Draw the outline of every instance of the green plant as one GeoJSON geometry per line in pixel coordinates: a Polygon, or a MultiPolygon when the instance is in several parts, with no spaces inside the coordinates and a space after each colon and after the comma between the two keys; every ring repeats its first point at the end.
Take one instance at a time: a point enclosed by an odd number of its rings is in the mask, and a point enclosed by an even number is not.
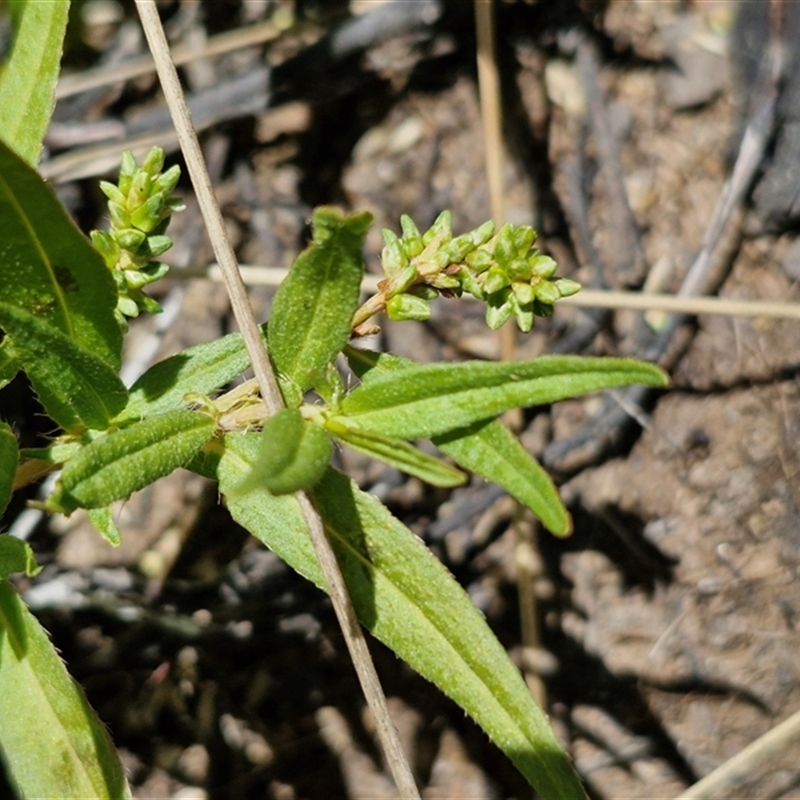
{"type": "MultiPolygon", "coordinates": [[[[404,216],[401,238],[387,231],[383,262],[386,277],[375,296],[359,307],[363,242],[372,217],[319,207],[313,215],[313,241],[296,261],[277,294],[262,337],[276,371],[286,408],[270,417],[253,381],[224,391],[250,364],[238,333],[191,348],[152,367],[129,388],[119,378],[124,317],[158,309],[141,289],[166,271],[155,259],[167,249],[166,224],[180,204],[170,196],[178,178],[175,167],[162,174],[163,153],[154,150],[141,167],[126,153],[118,185],[104,184],[113,229],[91,235],[94,246],[80,233],[29,164],[0,141],[0,256],[5,288],[0,305],[0,387],[24,369],[45,409],[62,430],[49,447],[20,452],[10,427],[0,424],[0,508],[5,506],[13,488],[54,469],[62,471],[46,509],[67,514],[84,507],[101,534],[117,543],[110,505],[182,466],[216,480],[234,519],[319,587],[325,587],[295,492],[307,491],[321,516],[361,623],[461,705],[505,752],[544,797],[576,798],[584,794],[573,768],[513,664],[463,590],[415,536],[378,501],[329,464],[333,440],[442,487],[460,484],[468,470],[500,485],[527,507],[556,535],[568,535],[571,521],[550,478],[496,417],[504,411],[636,382],[663,387],[668,379],[658,368],[637,361],[560,356],[508,363],[423,364],[355,347],[352,338],[369,330],[375,312],[397,320],[424,318],[435,295],[469,293],[486,303],[488,325],[496,328],[512,315],[524,331],[578,285],[554,275],[555,263],[535,250],[532,228],[507,226],[496,233],[490,224],[454,238],[447,213],[423,234],[404,216]],[[342,353],[360,382],[348,390],[334,362],[342,353]],[[453,463],[430,456],[412,443],[429,438],[453,463]]],[[[0,749],[10,775],[24,796],[120,797],[128,791],[110,741],[47,639],[6,579],[11,572],[37,570],[28,546],[0,535],[0,749]],[[41,742],[46,739],[60,772],[41,768],[41,742]],[[25,725],[25,719],[38,715],[43,727],[25,725]]]]}

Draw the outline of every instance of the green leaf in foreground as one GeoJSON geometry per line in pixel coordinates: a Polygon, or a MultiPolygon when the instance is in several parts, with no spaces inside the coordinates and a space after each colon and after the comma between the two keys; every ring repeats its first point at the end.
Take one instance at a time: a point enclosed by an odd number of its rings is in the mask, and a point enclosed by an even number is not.
{"type": "Polygon", "coordinates": [[[185,466],[214,435],[216,423],[210,416],[202,412],[178,410],[154,416],[96,439],[81,449],[64,467],[55,492],[46,503],[52,510],[70,513],[77,508],[98,509],[106,507],[115,500],[125,498],[179,467],[185,466]]]}
{"type": "Polygon", "coordinates": [[[36,576],[42,569],[37,563],[32,549],[28,543],[6,534],[0,534],[0,580],[16,572],[22,572],[29,576],[36,576]]]}
{"type": "Polygon", "coordinates": [[[443,487],[452,487],[462,485],[468,478],[463,472],[403,441],[345,424],[341,419],[332,418],[325,421],[325,429],[340,442],[358,452],[381,461],[433,485],[443,487]]]}
{"type": "Polygon", "coordinates": [[[18,0],[10,4],[14,10],[15,38],[11,54],[0,73],[0,139],[6,140],[28,164],[35,165],[39,158],[45,133],[50,120],[55,101],[55,89],[59,72],[64,36],[68,18],[69,0],[59,0],[55,2],[40,2],[36,0],[18,0]]]}
{"type": "Polygon", "coordinates": [[[260,434],[261,442],[258,458],[251,472],[239,489],[239,493],[247,493],[258,487],[264,487],[276,495],[287,494],[312,487],[319,479],[329,463],[332,453],[331,440],[322,428],[304,419],[298,409],[284,408],[267,419],[260,434]]]}
{"type": "MultiPolygon", "coordinates": [[[[116,370],[120,365],[122,334],[114,315],[118,295],[114,281],[102,258],[74,224],[52,191],[37,173],[0,142],[0,273],[2,277],[2,301],[32,314],[59,330],[70,339],[116,370]]],[[[29,6],[61,5],[64,0],[54,3],[30,1],[29,6]]]]}
{"type": "Polygon", "coordinates": [[[47,412],[59,425],[68,430],[74,428],[80,421],[90,428],[106,430],[111,420],[124,406],[127,400],[127,391],[114,370],[92,352],[77,344],[60,330],[36,316],[3,301],[0,305],[0,325],[9,337],[20,362],[28,374],[35,390],[47,412]]]}
{"type": "Polygon", "coordinates": [[[115,547],[121,545],[121,535],[113,519],[111,508],[107,507],[88,509],[87,513],[92,524],[108,543],[115,547]]]}
{"type": "MultiPolygon", "coordinates": [[[[434,682],[468,712],[510,758],[541,795],[550,799],[577,800],[586,796],[566,754],[560,746],[543,712],[535,703],[519,673],[465,592],[412,532],[392,516],[381,503],[330,467],[313,491],[314,500],[322,516],[362,624],[427,679],[434,682]]],[[[320,586],[325,585],[294,496],[275,497],[262,488],[241,499],[227,498],[232,516],[300,573],[320,586]]],[[[258,436],[230,434],[212,443],[195,466],[204,474],[218,476],[222,493],[226,495],[240,483],[256,461],[259,447],[258,436]]]]}
{"type": "MultiPolygon", "coordinates": [[[[571,531],[571,519],[550,476],[524,448],[513,434],[498,419],[488,419],[431,438],[433,443],[462,467],[498,485],[533,512],[547,529],[557,536],[567,536],[571,531]]],[[[351,367],[361,379],[367,383],[384,374],[399,373],[417,366],[416,362],[397,356],[347,347],[345,351],[351,367]]]]}
{"type": "Polygon", "coordinates": [[[345,216],[335,209],[323,207],[315,210],[313,218],[313,240],[310,246],[299,255],[274,298],[269,326],[269,351],[277,371],[297,384],[300,393],[312,387],[314,373],[324,374],[327,367],[336,357],[350,337],[352,317],[357,307],[363,270],[362,251],[367,230],[373,218],[367,213],[345,216]]]}
{"type": "Polygon", "coordinates": [[[425,364],[404,370],[401,375],[390,372],[382,373],[366,381],[343,400],[339,411],[359,427],[403,439],[410,439],[435,436],[489,418],[513,408],[546,404],[598,390],[638,383],[658,387],[668,385],[668,377],[656,366],[635,359],[568,356],[542,356],[533,360],[512,362],[473,361],[451,364],[425,364]]]}
{"type": "Polygon", "coordinates": [[[93,712],[80,688],[70,677],[47,635],[8,582],[0,582],[0,684],[4,688],[0,695],[0,752],[9,778],[22,798],[58,798],[62,800],[118,800],[131,797],[119,759],[106,729],[93,712]]]}
{"type": "Polygon", "coordinates": [[[433,443],[461,466],[505,489],[511,496],[530,509],[549,531],[559,537],[569,536],[572,529],[571,519],[550,476],[525,449],[514,435],[497,419],[490,419],[434,437],[433,443]]]}
{"type": "Polygon", "coordinates": [[[0,420],[0,516],[4,512],[11,497],[13,481],[19,458],[19,453],[17,439],[9,425],[0,420]]]}

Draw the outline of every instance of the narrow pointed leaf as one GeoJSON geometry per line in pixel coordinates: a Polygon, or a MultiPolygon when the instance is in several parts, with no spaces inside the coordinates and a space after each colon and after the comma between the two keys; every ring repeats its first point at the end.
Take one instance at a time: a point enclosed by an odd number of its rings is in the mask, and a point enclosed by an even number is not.
{"type": "Polygon", "coordinates": [[[482,421],[432,438],[435,445],[461,466],[501,487],[522,504],[528,507],[551,533],[560,537],[568,536],[572,529],[571,519],[550,476],[498,419],[482,421]]]}
{"type": "Polygon", "coordinates": [[[362,384],[344,399],[339,410],[358,427],[405,439],[436,436],[499,414],[512,408],[545,404],[598,390],[637,383],[659,387],[667,386],[668,377],[656,366],[632,359],[567,356],[543,356],[533,360],[514,362],[472,362],[419,365],[403,371],[402,376],[385,372],[362,384]]]}
{"type": "Polygon", "coordinates": [[[214,435],[216,424],[210,416],[201,412],[178,410],[151,417],[96,439],[84,447],[65,464],[53,495],[46,501],[52,510],[70,513],[79,507],[90,509],[104,508],[114,501],[125,498],[176,469],[189,463],[196,454],[214,435]]]}
{"type": "MultiPolygon", "coordinates": [[[[520,674],[464,591],[417,537],[389,513],[382,504],[330,467],[312,493],[321,513],[361,623],[425,677],[437,684],[472,716],[511,759],[542,796],[551,799],[578,800],[585,796],[578,778],[542,712],[533,700],[520,674]]],[[[244,499],[227,498],[233,517],[298,571],[318,585],[325,586],[294,496],[275,497],[265,490],[256,490],[244,499]]],[[[201,472],[218,477],[223,495],[235,488],[256,461],[259,445],[257,436],[229,434],[211,444],[196,463],[201,472]]]]}
{"type": "Polygon", "coordinates": [[[31,577],[37,575],[42,569],[36,562],[34,553],[29,544],[8,534],[0,534],[0,579],[4,579],[14,572],[22,572],[31,577]]]}
{"type": "Polygon", "coordinates": [[[43,141],[55,102],[55,94],[69,9],[69,0],[42,2],[37,0],[17,0],[11,4],[14,9],[13,19],[15,31],[13,48],[0,74],[0,139],[6,140],[28,164],[35,165],[38,161],[43,141]]]}
{"type": "Polygon", "coordinates": [[[346,420],[333,417],[326,420],[325,427],[328,432],[343,444],[363,454],[381,461],[433,485],[443,487],[452,487],[462,485],[468,478],[463,472],[399,439],[395,439],[370,431],[365,431],[347,424],[346,420]]]}
{"type": "Polygon", "coordinates": [[[335,209],[322,207],[315,210],[313,218],[313,240],[311,245],[299,255],[274,298],[269,325],[269,350],[276,369],[297,385],[300,393],[311,387],[314,373],[323,373],[345,345],[350,336],[352,318],[358,304],[363,268],[362,251],[367,230],[372,220],[369,213],[345,216],[335,209]]]}
{"type": "Polygon", "coordinates": [[[111,508],[107,506],[100,508],[88,509],[87,513],[92,524],[108,543],[115,547],[121,545],[121,534],[113,519],[111,508]]]}
{"type": "MultiPolygon", "coordinates": [[[[115,369],[119,368],[122,343],[122,334],[114,315],[117,299],[117,291],[113,279],[102,258],[73,223],[51,190],[37,173],[0,141],[0,280],[2,284],[2,301],[26,311],[59,330],[69,339],[115,369]]],[[[59,5],[63,0],[53,3],[29,2],[30,6],[59,5]]]]}
{"type": "Polygon", "coordinates": [[[124,406],[127,400],[127,391],[114,370],[92,352],[77,344],[56,327],[34,315],[5,302],[0,302],[0,328],[4,329],[12,344],[19,361],[24,367],[46,411],[60,425],[69,431],[82,421],[87,427],[99,430],[107,429],[111,420],[124,406]]]}
{"type": "Polygon", "coordinates": [[[72,680],[46,633],[7,581],[0,582],[0,684],[4,688],[0,694],[0,755],[5,763],[6,773],[21,798],[58,798],[62,800],[118,800],[132,797],[121,764],[106,729],[89,705],[80,687],[72,680]]]}
{"type": "Polygon", "coordinates": [[[13,482],[19,459],[19,453],[17,439],[9,425],[0,420],[0,516],[4,512],[11,497],[13,482]]]}
{"type": "Polygon", "coordinates": [[[191,347],[152,366],[131,386],[129,402],[116,421],[120,422],[138,419],[167,411],[185,407],[184,396],[189,392],[209,395],[232,381],[249,367],[250,362],[241,335],[237,333],[191,347]]]}

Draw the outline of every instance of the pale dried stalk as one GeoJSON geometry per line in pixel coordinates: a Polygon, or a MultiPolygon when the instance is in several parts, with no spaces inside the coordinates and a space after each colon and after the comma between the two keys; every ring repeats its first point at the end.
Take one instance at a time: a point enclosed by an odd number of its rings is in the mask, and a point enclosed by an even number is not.
{"type": "Polygon", "coordinates": [[[763,766],[768,760],[785,751],[800,737],[800,710],[776,726],[682,793],[676,800],[707,800],[724,791],[726,796],[731,797],[731,789],[739,782],[751,778],[754,770],[759,766],[763,766]]]}
{"type": "MultiPolygon", "coordinates": [[[[230,244],[184,96],[154,0],[136,0],[137,7],[171,115],[175,124],[180,144],[231,303],[233,311],[243,337],[265,405],[271,414],[283,407],[282,397],[247,296],[234,253],[230,244]]],[[[331,600],[367,701],[375,719],[379,738],[386,753],[388,765],[402,798],[419,799],[419,794],[390,715],[362,630],[358,622],[340,569],[318,513],[306,493],[298,492],[297,498],[329,591],[331,600]]]]}

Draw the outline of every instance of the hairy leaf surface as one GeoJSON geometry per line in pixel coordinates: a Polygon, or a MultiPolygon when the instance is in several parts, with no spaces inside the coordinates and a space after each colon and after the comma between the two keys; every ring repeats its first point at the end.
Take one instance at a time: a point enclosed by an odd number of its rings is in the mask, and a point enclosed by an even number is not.
{"type": "Polygon", "coordinates": [[[315,210],[313,217],[313,239],[311,245],[299,255],[274,298],[269,325],[269,349],[275,368],[298,387],[298,395],[291,404],[298,403],[302,392],[312,387],[314,374],[324,374],[328,365],[335,359],[350,337],[352,317],[357,307],[363,270],[362,251],[367,230],[373,218],[367,213],[345,216],[335,209],[322,207],[315,210]]]}
{"type": "Polygon", "coordinates": [[[543,356],[529,361],[507,362],[470,361],[461,363],[416,365],[399,373],[383,372],[364,382],[342,401],[340,411],[360,427],[404,439],[436,436],[491,417],[513,408],[546,404],[598,390],[637,383],[659,387],[667,386],[668,377],[657,366],[631,359],[570,356],[543,356]]]}
{"type": "Polygon", "coordinates": [[[31,166],[37,163],[55,102],[55,89],[58,77],[69,8],[68,0],[45,2],[34,0],[16,0],[11,4],[14,27],[14,44],[10,55],[0,72],[0,138],[9,143],[17,154],[31,166]]]}
{"type": "MultiPolygon", "coordinates": [[[[550,476],[498,419],[488,419],[431,438],[435,445],[464,468],[500,486],[519,502],[528,507],[551,532],[558,536],[567,536],[571,531],[571,519],[550,476]]],[[[363,381],[368,382],[383,374],[401,372],[416,366],[416,362],[389,354],[381,354],[349,347],[345,351],[351,367],[363,381]]]]}
{"type": "MultiPolygon", "coordinates": [[[[566,755],[559,745],[543,712],[536,705],[519,673],[463,589],[415,535],[390,514],[380,502],[330,467],[311,494],[322,516],[362,624],[424,676],[438,685],[474,718],[544,797],[574,800],[584,797],[583,789],[566,755]]],[[[298,571],[322,587],[324,582],[294,496],[275,497],[265,490],[256,490],[243,499],[227,498],[233,517],[298,571]]],[[[196,465],[204,475],[216,474],[225,495],[241,481],[258,457],[258,436],[229,434],[211,444],[196,465]]]]}
{"type": "Polygon", "coordinates": [[[19,457],[18,443],[15,434],[9,425],[0,420],[0,516],[4,512],[11,496],[14,477],[17,468],[19,457]]]}
{"type": "Polygon", "coordinates": [[[189,463],[196,454],[214,435],[216,424],[210,416],[201,412],[178,410],[154,416],[98,438],[84,447],[65,464],[54,493],[47,501],[51,509],[69,513],[79,507],[97,509],[106,507],[115,500],[126,498],[133,493],[176,469],[189,463]]]}
{"type": "Polygon", "coordinates": [[[111,420],[124,406],[127,400],[127,391],[115,371],[89,349],[78,344],[49,322],[2,300],[0,304],[0,328],[4,329],[12,343],[19,361],[25,368],[36,392],[49,415],[66,430],[73,429],[80,421],[90,428],[106,430],[111,420]]]}
{"type": "MultiPolygon", "coordinates": [[[[2,301],[29,313],[58,330],[66,337],[115,369],[119,369],[123,334],[114,316],[117,299],[117,291],[111,274],[87,238],[79,231],[53,193],[37,173],[0,141],[0,280],[2,284],[2,301]]],[[[33,2],[28,5],[55,6],[61,3],[33,2]]]]}
{"type": "Polygon", "coordinates": [[[58,798],[62,800],[118,800],[132,797],[121,764],[105,727],[88,704],[81,688],[72,680],[46,633],[7,581],[0,580],[0,702],[0,750],[9,778],[22,798],[58,798]]]}

